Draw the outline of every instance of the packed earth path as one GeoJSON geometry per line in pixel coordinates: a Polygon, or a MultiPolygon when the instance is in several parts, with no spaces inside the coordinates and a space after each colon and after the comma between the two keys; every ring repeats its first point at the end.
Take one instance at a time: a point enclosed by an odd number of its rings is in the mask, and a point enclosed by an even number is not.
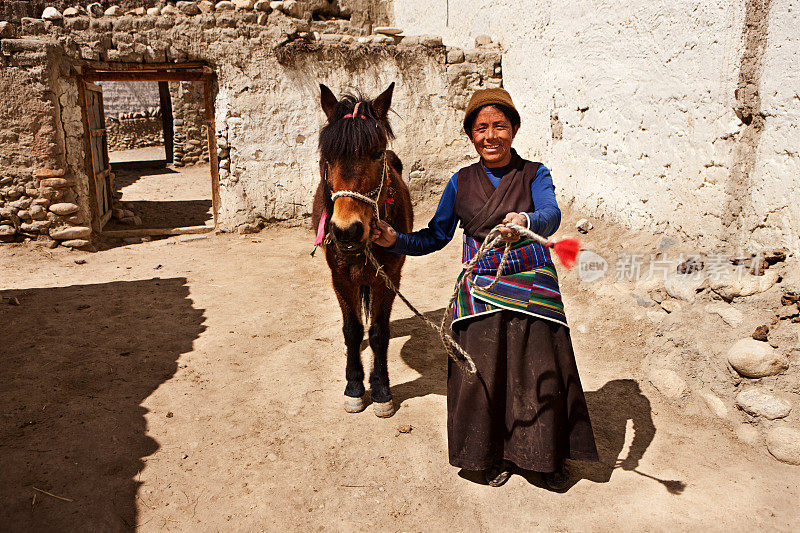
{"type": "MultiPolygon", "coordinates": [[[[306,222],[302,227],[274,226],[258,234],[173,237],[91,253],[50,250],[30,244],[0,246],[0,394],[2,475],[0,479],[0,530],[127,531],[286,531],[554,531],[727,530],[745,528],[790,531],[799,529],[800,469],[774,460],[763,447],[752,447],[737,439],[727,424],[692,404],[668,403],[640,374],[652,323],[644,318],[643,309],[617,297],[609,284],[588,286],[560,267],[566,308],[601,460],[598,465],[571,463],[574,482],[565,492],[548,491],[538,473],[519,473],[500,489],[484,485],[479,475],[447,465],[445,386],[447,361],[437,336],[397,300],[394,307],[388,366],[397,413],[389,419],[376,418],[371,409],[351,415],[342,409],[345,359],[340,315],[323,256],[309,257],[314,237],[306,222]]],[[[415,305],[437,321],[450,296],[460,263],[458,238],[440,253],[406,261],[402,290],[415,305]]],[[[630,238],[624,230],[605,224],[605,240],[630,238]]],[[[565,210],[562,235],[574,226],[575,215],[565,210]]],[[[418,211],[417,226],[426,223],[431,207],[418,211]]],[[[364,360],[368,369],[371,353],[365,347],[364,360]]]]}

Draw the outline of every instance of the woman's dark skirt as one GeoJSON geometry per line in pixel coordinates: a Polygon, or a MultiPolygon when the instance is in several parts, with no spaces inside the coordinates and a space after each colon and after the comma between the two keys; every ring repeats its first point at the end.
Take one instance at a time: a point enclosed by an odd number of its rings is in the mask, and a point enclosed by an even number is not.
{"type": "Polygon", "coordinates": [[[541,472],[552,472],[567,458],[588,461],[598,461],[594,437],[567,327],[525,314],[504,310],[498,312],[454,323],[454,338],[472,357],[478,370],[477,376],[468,376],[450,360],[448,370],[447,395],[449,459],[452,465],[469,470],[487,470],[496,460],[507,459],[523,469],[541,472]]]}

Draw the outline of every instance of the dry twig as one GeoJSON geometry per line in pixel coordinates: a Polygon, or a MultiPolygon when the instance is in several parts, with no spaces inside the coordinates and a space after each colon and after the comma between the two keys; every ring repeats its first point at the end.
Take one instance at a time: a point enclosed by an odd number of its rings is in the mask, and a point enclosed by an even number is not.
{"type": "Polygon", "coordinates": [[[34,486],[32,486],[33,489],[39,492],[50,496],[63,501],[69,502],[73,502],[74,500],[56,495],[44,490],[38,488],[34,486]]]}

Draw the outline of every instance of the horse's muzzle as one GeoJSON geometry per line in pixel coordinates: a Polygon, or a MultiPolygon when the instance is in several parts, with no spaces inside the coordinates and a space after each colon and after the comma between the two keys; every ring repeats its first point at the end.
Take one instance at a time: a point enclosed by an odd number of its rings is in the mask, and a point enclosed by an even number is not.
{"type": "Polygon", "coordinates": [[[365,232],[363,223],[359,221],[355,221],[346,228],[341,228],[335,224],[332,224],[331,233],[338,250],[346,254],[354,254],[362,252],[365,246],[365,232]]]}

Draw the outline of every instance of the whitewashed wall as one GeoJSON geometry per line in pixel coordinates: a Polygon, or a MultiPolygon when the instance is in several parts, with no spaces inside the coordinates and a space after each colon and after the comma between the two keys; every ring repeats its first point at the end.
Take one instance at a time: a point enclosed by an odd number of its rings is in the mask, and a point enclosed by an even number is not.
{"type": "Polygon", "coordinates": [[[523,127],[514,146],[530,158],[539,158],[551,168],[562,201],[575,199],[575,205],[588,214],[610,216],[633,227],[656,229],[667,224],[701,246],[758,247],[783,245],[797,251],[800,228],[800,210],[795,193],[800,185],[800,126],[800,4],[791,0],[772,0],[765,24],[752,20],[762,2],[739,0],[703,3],[684,1],[575,0],[571,2],[496,0],[405,0],[393,2],[394,24],[409,34],[440,34],[447,45],[471,46],[477,35],[488,34],[503,47],[503,81],[521,111],[523,127]],[[741,123],[734,110],[743,103],[734,94],[746,61],[757,62],[748,76],[761,95],[760,110],[766,115],[762,128],[741,123]],[[745,29],[745,17],[752,23],[745,29]]]}

